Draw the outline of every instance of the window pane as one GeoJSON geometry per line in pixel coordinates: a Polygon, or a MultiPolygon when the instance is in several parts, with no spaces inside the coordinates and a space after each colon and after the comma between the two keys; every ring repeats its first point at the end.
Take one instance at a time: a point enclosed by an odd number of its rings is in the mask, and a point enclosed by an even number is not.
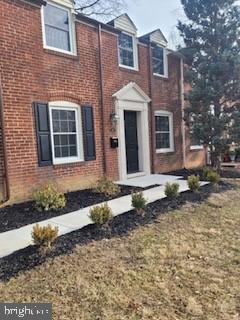
{"type": "Polygon", "coordinates": [[[77,156],[77,147],[75,146],[70,146],[70,156],[77,156]]]}
{"type": "Polygon", "coordinates": [[[61,127],[60,131],[63,132],[68,132],[68,121],[66,120],[65,122],[64,120],[60,122],[60,129],[61,127]]]}
{"type": "Polygon", "coordinates": [[[53,132],[54,134],[53,138],[54,146],[55,157],[57,158],[78,157],[77,144],[76,120],[76,112],[72,110],[52,109],[53,132]]]}
{"type": "Polygon", "coordinates": [[[169,117],[167,116],[157,116],[155,117],[156,123],[156,131],[168,131],[170,130],[169,121],[169,117]]]}
{"type": "Polygon", "coordinates": [[[60,137],[61,141],[61,145],[64,146],[68,145],[68,135],[61,135],[60,137]]]}
{"type": "Polygon", "coordinates": [[[61,156],[61,148],[59,147],[55,147],[55,156],[56,158],[60,158],[61,156]]]}
{"type": "Polygon", "coordinates": [[[133,51],[133,40],[132,36],[126,35],[128,34],[121,33],[119,36],[119,47],[133,51]]]}
{"type": "Polygon", "coordinates": [[[62,157],[69,157],[68,148],[69,147],[63,147],[61,148],[62,152],[62,157]]]}
{"type": "Polygon", "coordinates": [[[70,41],[69,24],[69,16],[68,11],[48,4],[44,7],[45,35],[46,33],[46,44],[49,46],[68,51],[71,51],[70,41]]]}
{"type": "Polygon", "coordinates": [[[45,28],[46,40],[46,44],[51,47],[57,48],[62,50],[69,51],[71,50],[70,45],[70,43],[69,32],[63,31],[46,25],[45,28]]]}
{"type": "Polygon", "coordinates": [[[60,132],[60,121],[58,120],[53,120],[53,132],[60,132]]]}
{"type": "Polygon", "coordinates": [[[133,52],[127,51],[129,50],[120,49],[120,64],[131,67],[134,67],[134,57],[133,52]]]}
{"type": "Polygon", "coordinates": [[[152,50],[153,60],[153,72],[157,74],[164,75],[164,49],[158,46],[157,46],[152,50]]]}
{"type": "Polygon", "coordinates": [[[170,134],[168,133],[156,133],[156,148],[159,149],[169,149],[170,147],[170,134]]]}
{"type": "Polygon", "coordinates": [[[76,135],[69,135],[69,144],[72,145],[76,145],[76,135]]]}
{"type": "Polygon", "coordinates": [[[58,110],[52,110],[52,118],[55,119],[59,119],[60,117],[60,111],[58,110]]]}
{"type": "Polygon", "coordinates": [[[47,4],[44,8],[44,16],[45,24],[49,25],[50,26],[56,27],[62,30],[68,31],[69,30],[68,11],[49,4],[47,4]]]}

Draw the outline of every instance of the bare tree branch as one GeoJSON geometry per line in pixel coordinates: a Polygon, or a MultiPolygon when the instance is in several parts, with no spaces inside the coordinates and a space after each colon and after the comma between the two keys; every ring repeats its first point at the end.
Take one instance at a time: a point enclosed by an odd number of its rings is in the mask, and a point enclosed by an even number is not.
{"type": "Polygon", "coordinates": [[[106,20],[115,17],[120,14],[125,10],[126,10],[126,1],[124,0],[75,0],[76,10],[87,16],[99,16],[97,17],[102,16],[104,20],[106,20]]]}

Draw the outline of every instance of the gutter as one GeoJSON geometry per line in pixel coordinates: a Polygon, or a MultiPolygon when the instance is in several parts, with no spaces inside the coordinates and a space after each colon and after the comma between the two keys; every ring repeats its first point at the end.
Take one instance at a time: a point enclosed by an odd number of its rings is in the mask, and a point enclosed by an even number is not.
{"type": "Polygon", "coordinates": [[[154,173],[154,165],[155,153],[154,138],[155,134],[154,123],[154,119],[153,100],[153,75],[152,56],[152,48],[151,43],[150,41],[148,46],[149,48],[149,88],[151,100],[150,103],[151,124],[151,165],[151,172],[154,173]]]}
{"type": "Polygon", "coordinates": [[[106,160],[106,151],[105,147],[106,147],[105,139],[104,116],[104,94],[103,75],[103,68],[102,49],[102,27],[100,23],[98,25],[98,35],[99,55],[99,67],[100,87],[100,97],[101,103],[100,101],[101,113],[101,117],[102,119],[101,124],[102,142],[103,162],[102,161],[103,168],[103,172],[105,176],[106,172],[107,165],[106,160]]]}
{"type": "Polygon", "coordinates": [[[5,193],[3,203],[7,202],[10,198],[10,189],[9,182],[8,165],[6,151],[6,145],[5,126],[4,116],[3,97],[3,92],[2,88],[1,75],[0,76],[0,123],[2,132],[3,156],[4,167],[3,178],[5,183],[4,185],[5,193]]]}
{"type": "Polygon", "coordinates": [[[183,59],[181,56],[180,61],[180,99],[182,115],[182,123],[181,127],[182,131],[182,139],[183,159],[183,167],[186,168],[186,135],[184,115],[184,68],[183,59]]]}

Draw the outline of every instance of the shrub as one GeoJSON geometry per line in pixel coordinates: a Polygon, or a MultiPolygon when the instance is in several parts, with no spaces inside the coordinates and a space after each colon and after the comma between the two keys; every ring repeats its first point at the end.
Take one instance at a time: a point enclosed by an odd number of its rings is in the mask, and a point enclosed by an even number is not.
{"type": "Polygon", "coordinates": [[[35,224],[37,225],[33,226],[32,237],[33,241],[36,246],[43,247],[50,249],[53,243],[56,239],[58,235],[58,229],[57,227],[53,227],[50,225],[44,226],[42,227],[38,225],[40,224],[35,224]]]}
{"type": "Polygon", "coordinates": [[[209,172],[214,171],[214,170],[208,167],[204,167],[203,170],[203,175],[206,180],[207,178],[207,176],[209,172]]]}
{"type": "Polygon", "coordinates": [[[188,179],[188,186],[191,191],[198,191],[200,188],[200,183],[199,176],[197,176],[191,175],[193,176],[189,176],[188,179]]]}
{"type": "Polygon", "coordinates": [[[60,193],[54,185],[50,184],[47,185],[42,187],[34,192],[33,197],[35,201],[37,208],[42,211],[55,210],[63,208],[66,206],[66,200],[64,194],[60,193]]]}
{"type": "Polygon", "coordinates": [[[111,208],[109,207],[107,203],[104,204],[99,206],[97,206],[93,207],[90,211],[90,217],[93,222],[99,226],[106,225],[112,218],[113,217],[111,208]]]}
{"type": "Polygon", "coordinates": [[[212,170],[210,171],[209,171],[206,177],[207,181],[208,181],[214,184],[218,184],[220,181],[220,176],[216,171],[212,170]]]}
{"type": "Polygon", "coordinates": [[[132,196],[132,207],[135,208],[138,213],[142,213],[145,209],[146,207],[147,201],[143,194],[143,192],[139,192],[137,193],[133,193],[132,196]]]}
{"type": "Polygon", "coordinates": [[[102,193],[107,197],[115,196],[119,194],[121,191],[120,187],[111,180],[106,177],[101,177],[97,182],[97,184],[94,190],[94,191],[98,193],[102,193]]]}
{"type": "Polygon", "coordinates": [[[177,183],[167,183],[165,187],[165,194],[168,198],[173,199],[178,197],[179,193],[179,184],[177,183]]]}

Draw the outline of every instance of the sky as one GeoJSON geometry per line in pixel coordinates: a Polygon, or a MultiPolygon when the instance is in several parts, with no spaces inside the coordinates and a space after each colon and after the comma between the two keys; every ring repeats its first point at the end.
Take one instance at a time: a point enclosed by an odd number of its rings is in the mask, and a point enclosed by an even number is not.
{"type": "Polygon", "coordinates": [[[132,19],[138,29],[138,35],[144,34],[154,30],[160,28],[165,36],[169,42],[169,46],[175,48],[173,47],[179,43],[179,37],[177,33],[176,27],[178,19],[186,20],[182,8],[180,0],[128,0],[128,5],[127,12],[132,19]]]}

